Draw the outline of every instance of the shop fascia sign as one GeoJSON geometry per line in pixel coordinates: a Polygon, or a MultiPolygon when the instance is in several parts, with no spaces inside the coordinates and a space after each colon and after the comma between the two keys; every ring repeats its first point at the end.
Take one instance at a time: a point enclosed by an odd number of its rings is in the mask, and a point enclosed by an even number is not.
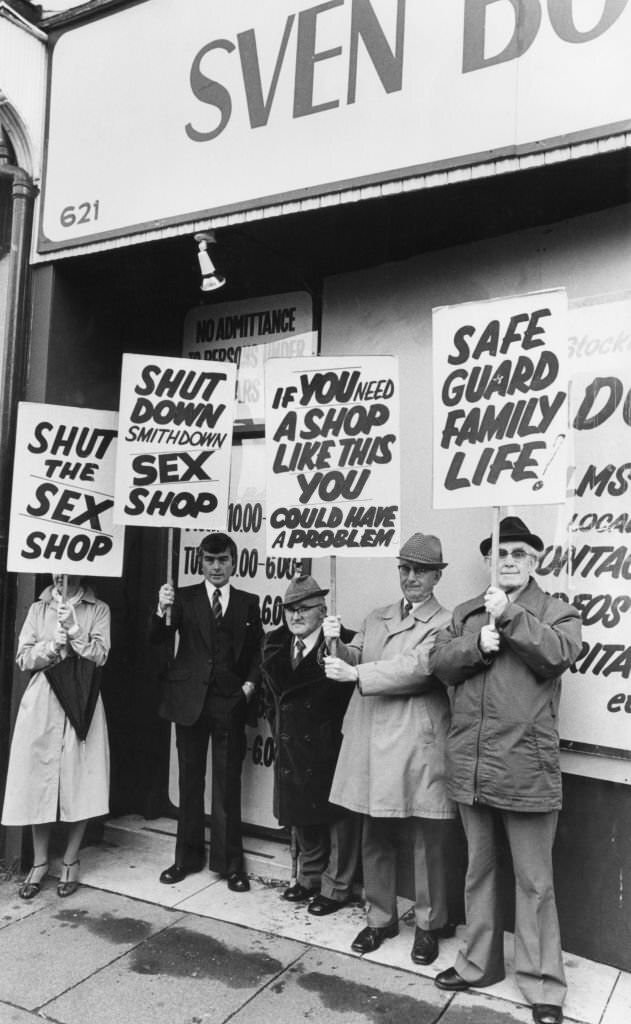
{"type": "Polygon", "coordinates": [[[368,0],[275,0],[271,10],[257,0],[186,0],[142,0],[60,33],[53,50],[40,240],[41,251],[101,238],[284,201],[530,151],[629,129],[631,98],[631,0],[368,0]]]}

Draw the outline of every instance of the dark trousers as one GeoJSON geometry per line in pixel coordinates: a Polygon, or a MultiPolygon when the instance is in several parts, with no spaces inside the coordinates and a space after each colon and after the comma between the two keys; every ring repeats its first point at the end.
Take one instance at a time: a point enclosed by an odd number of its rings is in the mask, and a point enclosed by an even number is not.
{"type": "Polygon", "coordinates": [[[175,863],[191,870],[201,868],[205,860],[204,831],[204,797],[208,744],[211,739],[212,773],[212,793],[209,868],[224,876],[243,869],[243,855],[241,831],[241,770],[246,747],[245,734],[246,699],[239,695],[236,705],[232,698],[223,698],[209,693],[199,719],[191,726],[176,725],[176,732],[179,772],[179,810],[175,863]]]}
{"type": "Polygon", "coordinates": [[[295,826],[295,833],[299,852],[297,881],[307,889],[314,891],[320,890],[325,897],[343,903],[351,898],[352,885],[359,857],[361,824],[360,815],[348,812],[329,824],[295,826]]]}
{"type": "Polygon", "coordinates": [[[437,930],[447,923],[447,903],[444,846],[446,823],[443,819],[413,818],[375,818],[367,816],[363,817],[362,852],[364,879],[367,907],[367,922],[370,927],[384,927],[398,920],[397,889],[397,849],[399,841],[412,843],[414,858],[415,902],[415,924],[425,930],[437,930]]]}

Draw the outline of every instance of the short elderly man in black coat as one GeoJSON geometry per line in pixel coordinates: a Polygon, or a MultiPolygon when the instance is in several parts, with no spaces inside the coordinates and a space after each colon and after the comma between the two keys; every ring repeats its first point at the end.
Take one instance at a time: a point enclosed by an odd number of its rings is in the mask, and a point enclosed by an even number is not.
{"type": "Polygon", "coordinates": [[[212,791],[210,869],[225,877],[231,891],[246,892],[250,886],[244,870],[241,830],[241,771],[245,748],[245,728],[248,703],[252,700],[260,677],[260,660],[263,635],[258,596],[232,587],[229,582],[238,562],[235,542],[226,534],[216,533],[206,536],[199,547],[203,582],[176,591],[169,582],[160,587],[157,613],[152,618],[150,637],[154,643],[172,641],[176,632],[180,635],[176,654],[169,666],[159,714],[176,725],[179,777],[179,815],[174,864],[161,873],[160,882],[173,884],[204,867],[204,795],[208,742],[212,736],[212,791]],[[167,623],[166,609],[171,609],[171,623],[167,623]]]}
{"type": "MultiPolygon", "coordinates": [[[[348,903],[359,853],[360,819],[358,815],[329,803],[329,793],[341,742],[341,723],[354,686],[328,681],[321,663],[323,636],[321,626],[326,610],[324,598],[328,591],[321,588],[313,577],[305,575],[292,580],[284,597],[285,625],[265,637],[262,668],[265,701],[274,736],[276,753],[274,767],[274,812],[280,824],[294,827],[299,853],[297,883],[284,891],[283,898],[291,902],[309,902],[308,912],[321,917],[334,912],[348,903]]],[[[344,639],[353,635],[344,629],[344,639]]]]}

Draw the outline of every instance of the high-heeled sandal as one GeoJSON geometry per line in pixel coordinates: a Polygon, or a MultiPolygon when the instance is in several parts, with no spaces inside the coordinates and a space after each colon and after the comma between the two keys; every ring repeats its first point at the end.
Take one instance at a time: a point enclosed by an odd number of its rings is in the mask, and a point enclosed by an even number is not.
{"type": "Polygon", "coordinates": [[[18,896],[24,900],[29,900],[34,898],[41,890],[41,885],[48,872],[48,861],[44,863],[33,865],[23,882],[18,889],[18,896]],[[33,874],[41,869],[44,869],[41,875],[35,880],[33,874]]]}
{"type": "Polygon", "coordinates": [[[78,878],[79,874],[80,859],[77,859],[69,864],[62,860],[62,873],[57,888],[57,893],[59,897],[68,897],[78,890],[79,884],[78,878]],[[76,877],[71,879],[70,875],[71,869],[76,866],[76,877]]]}

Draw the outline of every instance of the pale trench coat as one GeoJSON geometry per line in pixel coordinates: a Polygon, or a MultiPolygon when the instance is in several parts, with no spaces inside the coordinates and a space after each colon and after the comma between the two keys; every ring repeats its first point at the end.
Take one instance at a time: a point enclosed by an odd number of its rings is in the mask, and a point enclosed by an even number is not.
{"type": "MultiPolygon", "coordinates": [[[[52,588],[48,587],[30,609],[19,637],[16,661],[21,670],[33,673],[20,703],[12,740],[2,821],[7,826],[42,824],[57,821],[76,821],[107,814],[109,809],[109,744],[103,703],[99,695],[86,740],[80,741],[42,671],[56,660],[49,653],[57,622],[56,608],[52,600],[52,588]]],[[[70,641],[75,652],[101,666],[106,660],[110,646],[110,615],[108,606],[86,588],[83,598],[75,607],[79,631],[77,637],[70,641]]]]}
{"type": "Polygon", "coordinates": [[[342,725],[343,739],[330,796],[332,802],[368,816],[388,818],[421,817],[444,819],[455,817],[454,808],[446,793],[445,744],[449,720],[448,700],[444,688],[429,672],[428,657],[438,631],[450,622],[450,613],[434,597],[404,616],[401,601],[372,612],[349,645],[338,645],[338,656],[359,668],[359,684],[352,697],[342,725]]]}

